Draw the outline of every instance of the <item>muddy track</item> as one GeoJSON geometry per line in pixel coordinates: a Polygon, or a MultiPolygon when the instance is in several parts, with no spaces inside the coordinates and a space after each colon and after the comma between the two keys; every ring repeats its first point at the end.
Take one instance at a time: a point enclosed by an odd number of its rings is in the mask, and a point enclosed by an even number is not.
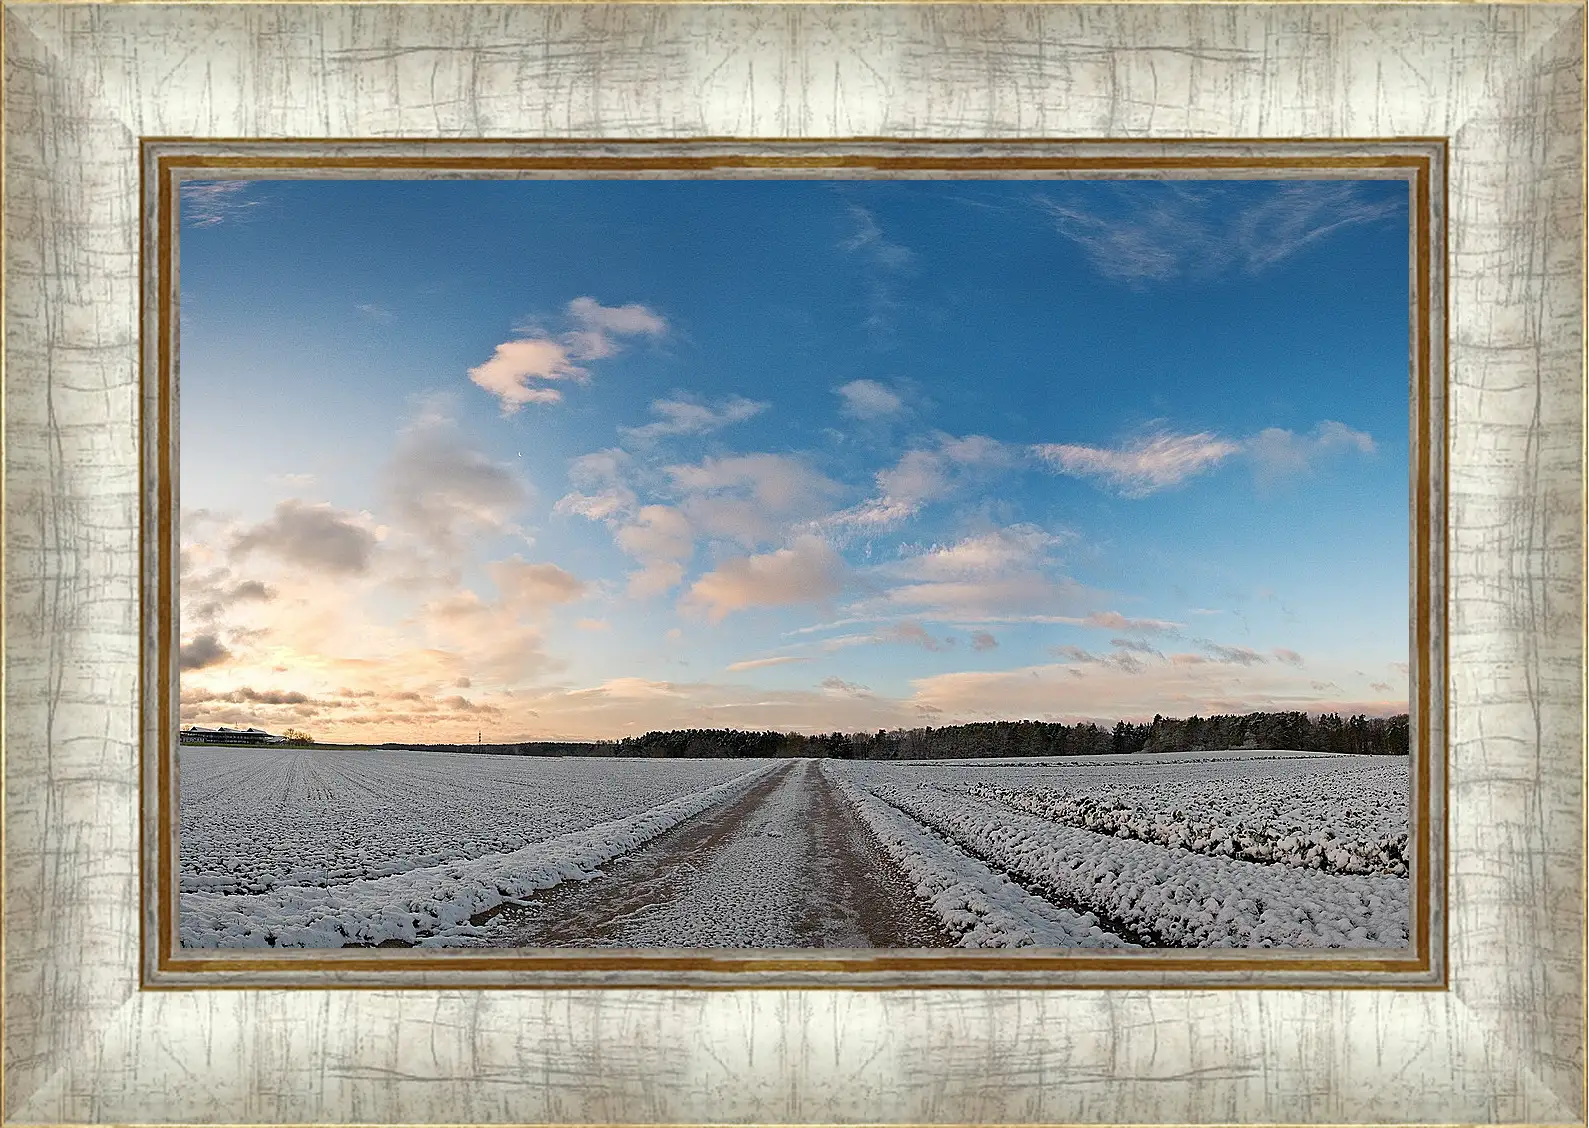
{"type": "Polygon", "coordinates": [[[945,947],[951,942],[929,910],[922,905],[869,830],[813,761],[793,761],[760,780],[736,800],[691,818],[636,851],[604,866],[602,876],[586,883],[567,882],[522,905],[504,905],[476,919],[488,929],[487,945],[509,947],[711,947],[802,948],[945,947]]]}

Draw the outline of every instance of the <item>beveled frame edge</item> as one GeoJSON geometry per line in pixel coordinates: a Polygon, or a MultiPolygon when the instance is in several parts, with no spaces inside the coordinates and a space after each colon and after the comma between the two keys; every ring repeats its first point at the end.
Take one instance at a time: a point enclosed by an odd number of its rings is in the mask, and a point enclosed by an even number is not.
{"type": "Polygon", "coordinates": [[[1033,139],[962,141],[879,138],[710,138],[667,140],[230,140],[141,138],[140,459],[142,479],[142,693],[140,987],[147,990],[268,987],[296,989],[577,988],[905,990],[947,988],[1011,989],[1292,988],[1442,990],[1447,986],[1447,557],[1447,138],[1187,140],[1033,139]],[[772,170],[813,176],[1010,172],[1022,170],[1096,177],[1304,176],[1309,172],[1406,180],[1411,190],[1409,317],[1410,710],[1414,735],[1412,928],[1407,956],[1247,951],[1231,957],[1152,952],[1123,957],[996,954],[702,954],[697,950],[648,950],[608,956],[581,955],[591,950],[519,950],[533,956],[472,949],[386,950],[326,949],[274,958],[224,950],[183,950],[176,944],[174,731],[177,706],[176,445],[178,427],[176,198],[178,180],[319,174],[407,178],[424,169],[445,176],[599,175],[754,176],[772,170]]]}

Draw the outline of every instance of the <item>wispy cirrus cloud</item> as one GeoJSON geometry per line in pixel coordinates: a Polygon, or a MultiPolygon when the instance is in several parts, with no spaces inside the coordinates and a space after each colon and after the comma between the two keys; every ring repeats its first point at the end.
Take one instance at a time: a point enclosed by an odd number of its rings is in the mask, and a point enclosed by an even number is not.
{"type": "Polygon", "coordinates": [[[528,403],[557,403],[564,396],[557,384],[563,382],[585,383],[592,377],[586,363],[611,357],[621,350],[624,338],[664,335],[668,330],[665,318],[639,303],[607,308],[589,296],[572,299],[564,313],[572,328],[556,335],[533,323],[517,327],[523,335],[496,345],[490,359],[467,372],[472,383],[497,397],[504,415],[515,413],[528,403]]]}
{"type": "Polygon", "coordinates": [[[1004,527],[970,535],[947,545],[935,545],[922,551],[911,553],[888,570],[911,578],[926,581],[955,579],[1029,569],[1044,564],[1065,540],[1064,536],[1028,524],[1004,527]]]}
{"type": "Polygon", "coordinates": [[[863,326],[875,334],[888,334],[894,330],[897,317],[904,305],[898,296],[898,279],[912,269],[916,256],[912,250],[887,236],[873,211],[858,205],[850,205],[847,210],[854,227],[853,234],[839,244],[842,249],[861,258],[866,265],[868,278],[868,314],[863,326]]]}
{"type": "Polygon", "coordinates": [[[1327,458],[1348,451],[1371,456],[1378,449],[1371,435],[1336,421],[1326,419],[1305,435],[1273,426],[1246,438],[1232,438],[1211,432],[1177,433],[1157,425],[1112,447],[1069,443],[1035,444],[1029,448],[1032,456],[1046,469],[1062,475],[1096,480],[1121,497],[1138,499],[1169,490],[1238,458],[1246,463],[1260,486],[1272,485],[1281,479],[1300,476],[1318,469],[1327,458]]]}
{"type": "Polygon", "coordinates": [[[1018,449],[983,435],[958,437],[940,433],[931,440],[904,453],[895,464],[875,473],[876,492],[872,498],[823,518],[823,525],[832,528],[882,529],[896,526],[920,512],[926,505],[948,498],[971,481],[1017,464],[1018,449]]]}
{"type": "Polygon", "coordinates": [[[1103,198],[1089,189],[1090,202],[1060,186],[1050,186],[1035,199],[1060,236],[1077,247],[1101,276],[1136,287],[1186,278],[1207,278],[1229,273],[1257,274],[1296,255],[1337,231],[1403,216],[1407,206],[1405,194],[1390,198],[1358,182],[1313,180],[1235,186],[1203,182],[1117,182],[1103,198]]]}
{"type": "Polygon", "coordinates": [[[1176,486],[1190,478],[1214,468],[1241,449],[1239,444],[1208,432],[1180,435],[1161,431],[1133,438],[1118,447],[1111,448],[1061,443],[1039,444],[1031,449],[1039,461],[1056,472],[1070,476],[1099,479],[1124,497],[1139,498],[1176,486]]]}
{"type": "Polygon", "coordinates": [[[715,406],[701,404],[684,397],[655,400],[650,405],[651,414],[660,417],[654,422],[636,427],[619,427],[620,433],[633,441],[648,442],[662,437],[707,434],[754,417],[767,409],[769,404],[734,395],[715,406]]]}
{"type": "Polygon", "coordinates": [[[219,181],[184,181],[179,189],[179,205],[182,225],[205,228],[231,223],[244,222],[253,218],[262,201],[250,195],[255,183],[247,180],[223,180],[219,181]]]}
{"type": "Polygon", "coordinates": [[[913,553],[902,560],[876,567],[869,579],[876,592],[845,609],[852,616],[870,615],[882,618],[908,617],[937,622],[975,623],[990,622],[1077,621],[1073,618],[1060,619],[1066,609],[1089,602],[1097,596],[1062,572],[1054,551],[1066,538],[1032,525],[1016,525],[974,534],[956,542],[913,553]]]}
{"type": "Polygon", "coordinates": [[[810,661],[810,656],[792,655],[783,655],[738,661],[727,665],[725,669],[732,672],[740,672],[810,661]]]}

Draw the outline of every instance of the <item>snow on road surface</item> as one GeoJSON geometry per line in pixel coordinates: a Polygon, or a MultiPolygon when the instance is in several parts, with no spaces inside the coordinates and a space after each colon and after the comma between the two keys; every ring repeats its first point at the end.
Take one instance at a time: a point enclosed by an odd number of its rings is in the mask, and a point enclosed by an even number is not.
{"type": "Polygon", "coordinates": [[[601,879],[578,886],[559,886],[526,906],[507,906],[487,924],[478,943],[494,946],[533,947],[846,948],[948,946],[948,936],[813,760],[798,760],[759,783],[737,800],[689,822],[609,867],[601,879]]]}
{"type": "Polygon", "coordinates": [[[534,843],[516,850],[457,860],[387,876],[326,886],[279,885],[261,894],[231,894],[203,891],[179,894],[179,934],[183,947],[327,947],[400,941],[444,942],[474,934],[471,918],[504,902],[567,881],[587,881],[599,876],[598,866],[633,849],[704,810],[733,798],[760,776],[776,768],[776,761],[729,761],[739,774],[718,785],[685,795],[644,811],[534,843]]]}

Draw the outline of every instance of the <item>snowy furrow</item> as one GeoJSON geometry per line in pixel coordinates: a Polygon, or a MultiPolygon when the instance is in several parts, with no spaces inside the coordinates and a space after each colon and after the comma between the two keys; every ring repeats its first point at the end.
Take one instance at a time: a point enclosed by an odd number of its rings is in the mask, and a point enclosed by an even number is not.
{"type": "Polygon", "coordinates": [[[889,804],[834,771],[828,775],[862,818],[961,948],[1115,948],[1136,946],[1098,927],[1096,917],[1058,907],[1026,892],[1012,881],[931,832],[889,804]]]}
{"type": "Polygon", "coordinates": [[[1338,838],[1332,829],[1304,829],[1291,820],[1276,824],[1249,824],[1241,820],[1208,812],[1209,801],[1203,798],[1191,814],[1177,807],[1167,813],[1162,809],[1172,800],[1160,798],[1156,810],[1137,805],[1133,796],[1069,795],[1048,790],[1026,791],[976,784],[953,791],[1001,803],[1015,810],[1098,833],[1248,861],[1317,869],[1328,873],[1408,875],[1408,832],[1371,838],[1357,837],[1338,838]]]}
{"type": "Polygon", "coordinates": [[[178,761],[181,891],[259,894],[277,887],[344,884],[514,850],[604,822],[627,817],[742,774],[751,765],[745,761],[527,757],[406,751],[183,747],[178,761]]]}
{"type": "Polygon", "coordinates": [[[331,886],[280,886],[262,894],[181,893],[179,909],[180,938],[183,947],[333,947],[395,940],[436,944],[478,933],[469,919],[508,900],[515,900],[568,880],[588,880],[600,876],[599,866],[638,847],[689,818],[742,793],[750,784],[778,766],[778,762],[760,762],[751,770],[715,786],[670,801],[640,813],[565,834],[515,850],[331,886]]]}
{"type": "Polygon", "coordinates": [[[1028,815],[963,794],[948,794],[924,782],[911,789],[866,779],[867,790],[986,861],[1067,902],[1088,908],[1118,928],[1135,930],[1169,947],[1399,947],[1407,944],[1410,901],[1408,880],[1394,877],[1334,875],[1207,856],[1180,849],[1107,836],[1028,815]]]}
{"type": "Polygon", "coordinates": [[[1099,803],[1136,808],[1155,818],[1253,828],[1262,827],[1313,838],[1328,831],[1337,842],[1405,840],[1409,825],[1409,760],[1405,757],[1356,756],[1235,750],[1221,753],[1080,757],[1042,763],[1018,763],[996,760],[976,762],[875,762],[855,765],[867,777],[910,787],[922,778],[946,790],[993,788],[1005,792],[1070,800],[1086,797],[1099,803]]]}

